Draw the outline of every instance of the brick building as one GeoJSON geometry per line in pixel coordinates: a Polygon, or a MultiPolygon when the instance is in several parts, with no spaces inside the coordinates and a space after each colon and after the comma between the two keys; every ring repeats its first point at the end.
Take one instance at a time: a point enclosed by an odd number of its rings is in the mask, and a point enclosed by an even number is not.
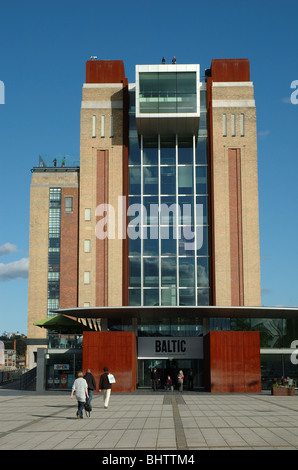
{"type": "Polygon", "coordinates": [[[41,166],[32,168],[31,197],[28,332],[28,364],[35,365],[37,348],[45,347],[48,355],[48,376],[59,384],[59,370],[65,370],[72,380],[75,370],[91,366],[97,377],[107,361],[120,378],[127,369],[130,377],[123,390],[150,386],[150,371],[157,366],[163,378],[168,374],[175,376],[179,369],[195,371],[195,387],[211,390],[235,390],[235,382],[242,383],[240,391],[259,390],[261,386],[261,363],[264,383],[280,367],[269,349],[290,341],[289,331],[295,331],[295,309],[265,309],[261,307],[256,110],[249,60],[244,59],[212,60],[210,68],[202,75],[199,64],[137,65],[135,84],[128,83],[122,61],[89,60],[86,64],[86,80],[82,92],[79,166],[41,166]],[[80,350],[77,341],[81,335],[38,328],[34,323],[57,314],[71,316],[85,330],[80,350]],[[281,328],[280,336],[273,332],[281,328]]]}

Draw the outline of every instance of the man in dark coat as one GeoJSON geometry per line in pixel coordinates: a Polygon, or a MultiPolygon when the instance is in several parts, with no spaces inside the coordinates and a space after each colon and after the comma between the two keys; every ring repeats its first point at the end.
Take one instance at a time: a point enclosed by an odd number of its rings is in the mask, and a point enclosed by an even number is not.
{"type": "Polygon", "coordinates": [[[96,385],[94,377],[91,372],[89,368],[84,376],[85,381],[86,380],[88,387],[89,400],[90,404],[93,396],[93,390],[97,389],[96,388],[96,385]]]}
{"type": "Polygon", "coordinates": [[[160,378],[159,373],[158,373],[156,368],[154,368],[151,374],[151,378],[152,382],[153,390],[156,391],[158,387],[158,383],[160,380],[160,378]]]}
{"type": "Polygon", "coordinates": [[[108,377],[109,372],[107,367],[104,367],[104,372],[100,377],[99,388],[99,392],[102,392],[103,390],[104,408],[108,408],[109,401],[111,393],[111,389],[112,387],[108,377]]]}

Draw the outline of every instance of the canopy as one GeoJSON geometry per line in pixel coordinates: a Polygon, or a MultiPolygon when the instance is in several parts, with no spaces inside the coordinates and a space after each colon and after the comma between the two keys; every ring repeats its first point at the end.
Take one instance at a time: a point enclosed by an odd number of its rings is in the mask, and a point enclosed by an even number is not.
{"type": "Polygon", "coordinates": [[[89,327],[84,325],[76,320],[74,320],[62,314],[58,314],[58,315],[34,322],[34,325],[37,326],[60,333],[71,334],[81,334],[85,331],[90,331],[89,327]]]}
{"type": "Polygon", "coordinates": [[[124,319],[130,319],[135,318],[139,319],[146,318],[158,320],[162,318],[242,318],[266,318],[271,319],[275,318],[280,319],[286,318],[295,320],[298,316],[298,307],[272,307],[250,306],[121,306],[119,307],[80,307],[60,309],[52,312],[66,315],[80,319],[124,319]]]}

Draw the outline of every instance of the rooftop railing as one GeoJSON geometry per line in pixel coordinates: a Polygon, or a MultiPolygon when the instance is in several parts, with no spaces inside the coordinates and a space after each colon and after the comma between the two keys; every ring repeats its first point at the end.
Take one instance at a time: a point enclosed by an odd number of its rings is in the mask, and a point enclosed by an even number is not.
{"type": "Polygon", "coordinates": [[[80,166],[80,161],[78,157],[72,156],[67,155],[65,156],[47,156],[45,157],[39,156],[39,162],[38,167],[41,168],[61,168],[68,167],[75,168],[80,166]]]}

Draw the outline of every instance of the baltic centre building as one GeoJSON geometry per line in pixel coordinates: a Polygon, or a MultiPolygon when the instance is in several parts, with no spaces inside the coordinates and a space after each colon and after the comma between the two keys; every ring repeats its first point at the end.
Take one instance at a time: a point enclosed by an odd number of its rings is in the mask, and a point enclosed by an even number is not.
{"type": "Polygon", "coordinates": [[[294,374],[290,347],[297,331],[297,309],[261,307],[258,186],[256,108],[249,59],[212,59],[210,69],[202,71],[199,64],[162,63],[135,66],[135,83],[127,83],[123,61],[93,59],[86,62],[86,79],[82,89],[80,132],[80,162],[44,163],[32,168],[30,215],[29,288],[28,313],[28,366],[36,366],[38,350],[44,353],[46,388],[69,388],[77,370],[89,367],[98,379],[104,365],[120,377],[117,384],[119,391],[151,386],[150,373],[156,366],[163,382],[169,374],[175,380],[180,369],[184,371],[186,383],[189,370],[193,373],[195,389],[215,391],[255,391],[268,387],[275,376],[294,374]]]}

